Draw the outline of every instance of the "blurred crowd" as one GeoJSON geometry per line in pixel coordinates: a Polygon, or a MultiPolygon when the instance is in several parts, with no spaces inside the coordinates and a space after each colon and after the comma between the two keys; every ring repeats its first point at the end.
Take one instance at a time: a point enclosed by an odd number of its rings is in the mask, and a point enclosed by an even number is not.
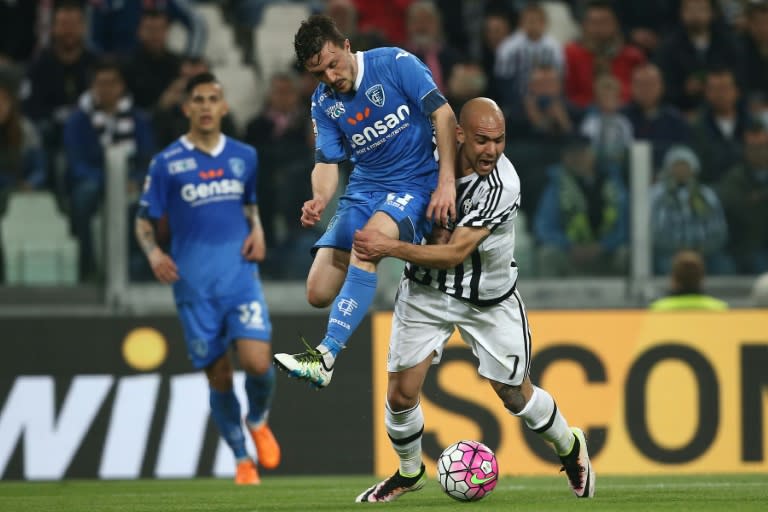
{"type": "MultiPolygon", "coordinates": [[[[547,277],[626,274],[629,258],[629,149],[636,140],[651,142],[653,174],[650,202],[654,273],[667,275],[679,250],[695,250],[705,261],[708,274],[759,274],[768,269],[768,0],[657,0],[631,1],[435,0],[312,0],[311,11],[329,13],[348,36],[354,51],[395,44],[421,57],[457,112],[468,98],[483,95],[497,100],[507,116],[507,152],[522,179],[522,229],[533,238],[533,256],[526,274],[547,277]],[[565,19],[552,20],[553,13],[565,13],[565,19]]],[[[11,192],[40,188],[53,193],[80,246],[79,275],[82,281],[99,280],[92,220],[103,206],[106,147],[123,144],[132,155],[126,192],[135,203],[150,157],[186,131],[186,121],[180,107],[186,79],[211,67],[204,56],[207,42],[220,35],[208,31],[193,2],[181,0],[0,0],[0,216],[11,192]],[[186,28],[186,47],[178,53],[169,49],[168,36],[172,22],[186,28]]],[[[303,279],[309,264],[309,248],[319,233],[302,230],[297,221],[302,202],[309,198],[313,148],[308,98],[316,84],[298,65],[262,79],[267,89],[262,110],[253,119],[238,119],[236,107],[226,121],[223,131],[257,147],[260,157],[259,198],[270,255],[261,270],[268,279],[303,279]]],[[[262,10],[275,0],[213,0],[238,33],[247,33],[260,23],[262,10]]],[[[131,279],[152,278],[140,252],[132,247],[131,279]]],[[[246,51],[243,65],[259,69],[254,55],[246,51]]],[[[240,85],[224,83],[225,92],[240,85]]]]}

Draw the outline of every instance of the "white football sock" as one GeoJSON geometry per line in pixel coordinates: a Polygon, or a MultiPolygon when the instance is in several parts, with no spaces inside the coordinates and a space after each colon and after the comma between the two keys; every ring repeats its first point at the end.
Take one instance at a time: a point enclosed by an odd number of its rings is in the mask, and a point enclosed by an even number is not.
{"type": "Polygon", "coordinates": [[[422,438],[424,423],[423,411],[419,403],[411,409],[394,413],[387,404],[385,408],[385,423],[387,432],[393,448],[399,456],[400,462],[399,472],[402,476],[414,476],[420,472],[422,461],[422,438]]]}
{"type": "Polygon", "coordinates": [[[520,413],[512,414],[523,419],[527,427],[549,442],[553,444],[557,453],[563,455],[569,453],[573,445],[575,437],[556,405],[552,396],[547,391],[533,385],[533,393],[530,399],[520,413]]]}

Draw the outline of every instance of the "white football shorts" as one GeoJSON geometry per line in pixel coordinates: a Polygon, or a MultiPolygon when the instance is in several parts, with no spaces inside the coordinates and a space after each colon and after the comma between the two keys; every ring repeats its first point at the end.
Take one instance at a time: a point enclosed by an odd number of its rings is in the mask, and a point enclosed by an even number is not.
{"type": "Polygon", "coordinates": [[[456,328],[479,362],[478,371],[481,376],[507,385],[520,385],[530,369],[531,347],[530,334],[525,307],[516,289],[510,297],[498,304],[482,307],[452,297],[434,288],[405,279],[401,280],[394,309],[388,359],[388,372],[403,371],[422,362],[434,352],[433,365],[440,362],[444,347],[456,328]]]}

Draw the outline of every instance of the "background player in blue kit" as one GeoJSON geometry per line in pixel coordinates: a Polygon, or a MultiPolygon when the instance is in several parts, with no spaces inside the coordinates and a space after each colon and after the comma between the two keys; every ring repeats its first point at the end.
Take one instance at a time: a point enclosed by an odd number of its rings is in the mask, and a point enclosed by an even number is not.
{"type": "Polygon", "coordinates": [[[280,463],[280,448],[267,424],[267,418],[274,391],[274,372],[270,349],[271,325],[259,278],[257,263],[265,257],[264,236],[256,202],[257,156],[254,148],[223,135],[220,130],[221,119],[228,112],[221,86],[211,73],[202,73],[189,79],[183,109],[190,122],[189,132],[153,158],[145,185],[136,222],[136,235],[158,280],[173,285],[173,291],[190,358],[195,368],[204,369],[209,381],[212,417],[222,436],[232,450],[237,461],[236,484],[258,484],[260,480],[255,464],[246,451],[239,403],[233,391],[233,366],[227,351],[233,344],[244,372],[248,409],[245,421],[256,447],[259,465],[270,470],[280,463]],[[152,221],[161,218],[166,213],[172,238],[169,256],[158,246],[152,221]]]}
{"type": "Polygon", "coordinates": [[[391,238],[418,244],[434,220],[444,225],[455,216],[455,114],[437,87],[427,67],[413,55],[399,48],[381,48],[353,54],[349,42],[328,16],[314,15],[301,24],[294,41],[297,60],[321,82],[312,96],[312,118],[315,130],[316,161],[312,174],[313,197],[302,207],[301,224],[306,227],[315,226],[338,186],[338,163],[350,159],[355,165],[344,194],[326,232],[313,247],[316,253],[307,281],[307,298],[313,306],[324,307],[332,304],[326,335],[318,346],[299,354],[275,354],[275,362],[292,376],[309,382],[320,389],[331,381],[335,359],[367,312],[376,291],[376,263],[359,259],[352,248],[355,230],[374,229],[391,238]],[[439,162],[435,158],[435,143],[439,162]]]}

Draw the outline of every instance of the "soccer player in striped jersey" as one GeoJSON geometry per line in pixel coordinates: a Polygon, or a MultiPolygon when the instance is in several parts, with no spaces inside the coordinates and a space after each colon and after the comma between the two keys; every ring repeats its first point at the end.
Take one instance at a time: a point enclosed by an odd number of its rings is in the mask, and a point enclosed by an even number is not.
{"type": "Polygon", "coordinates": [[[319,389],[330,384],[336,358],[366,314],[375,294],[377,283],[376,262],[359,260],[352,249],[353,232],[360,229],[377,229],[393,239],[419,244],[432,219],[445,223],[455,217],[455,115],[424,64],[412,54],[399,48],[382,48],[353,53],[348,39],[341,34],[331,18],[316,14],[302,23],[295,37],[296,59],[321,82],[312,96],[312,119],[315,128],[316,154],[312,177],[313,197],[302,207],[301,224],[307,228],[315,225],[337,189],[339,161],[352,160],[355,166],[335,214],[326,231],[314,246],[315,257],[307,279],[307,298],[314,307],[331,306],[326,334],[317,347],[308,346],[306,352],[295,354],[280,353],[275,355],[275,363],[291,376],[308,382],[319,389]],[[440,162],[435,160],[435,142],[440,162]]]}
{"type": "Polygon", "coordinates": [[[457,222],[446,229],[436,228],[431,244],[417,245],[403,243],[371,230],[356,232],[353,249],[365,260],[376,261],[384,257],[395,257],[408,262],[400,286],[395,306],[388,358],[388,391],[385,412],[386,429],[393,447],[400,459],[400,466],[392,476],[366,490],[356,498],[357,502],[383,502],[395,500],[404,493],[420,489],[425,484],[425,467],[422,461],[421,448],[424,420],[419,398],[426,374],[431,365],[439,363],[445,345],[456,327],[479,361],[478,373],[487,379],[509,412],[521,418],[527,426],[552,445],[560,457],[571,489],[578,498],[594,496],[595,474],[589,459],[584,433],[579,429],[569,427],[550,394],[530,382],[529,371],[531,352],[530,333],[525,308],[516,287],[518,273],[514,257],[514,219],[520,204],[520,183],[515,168],[503,153],[505,145],[505,120],[500,108],[489,98],[474,98],[462,107],[457,134],[459,145],[457,157],[457,222]]]}
{"type": "Polygon", "coordinates": [[[183,109],[189,121],[189,131],[156,156],[151,163],[136,221],[136,235],[158,281],[173,285],[173,294],[184,332],[189,357],[195,369],[203,369],[208,379],[211,413],[220,434],[232,450],[237,463],[235,480],[237,484],[258,484],[260,480],[256,466],[246,451],[240,405],[233,389],[233,367],[228,350],[234,347],[245,374],[245,392],[249,408],[244,420],[256,447],[259,465],[268,469],[277,468],[281,457],[280,448],[266,422],[274,391],[275,371],[271,361],[271,324],[259,277],[257,262],[265,257],[265,242],[256,200],[257,156],[255,148],[221,134],[221,121],[228,109],[221,86],[213,75],[206,72],[194,76],[188,81],[183,109]],[[170,256],[157,245],[153,222],[166,214],[171,234],[170,256]]]}

